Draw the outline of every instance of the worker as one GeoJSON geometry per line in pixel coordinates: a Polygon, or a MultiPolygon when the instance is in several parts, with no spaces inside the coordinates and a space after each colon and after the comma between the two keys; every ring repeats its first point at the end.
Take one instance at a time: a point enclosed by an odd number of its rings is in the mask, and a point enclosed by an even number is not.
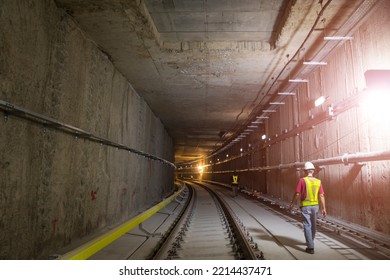
{"type": "Polygon", "coordinates": [[[306,247],[305,251],[310,254],[314,254],[314,240],[316,232],[316,226],[317,214],[319,210],[319,207],[321,207],[322,216],[326,217],[326,210],[324,192],[323,187],[320,180],[313,176],[315,169],[314,165],[310,162],[306,162],[304,165],[304,170],[307,176],[300,178],[296,187],[295,193],[291,202],[289,209],[291,211],[297,199],[300,197],[300,206],[303,223],[304,234],[306,241],[307,249],[306,247]]]}
{"type": "Polygon", "coordinates": [[[237,196],[239,184],[238,177],[236,170],[235,171],[232,176],[232,181],[231,185],[232,183],[233,196],[235,197],[237,196]]]}

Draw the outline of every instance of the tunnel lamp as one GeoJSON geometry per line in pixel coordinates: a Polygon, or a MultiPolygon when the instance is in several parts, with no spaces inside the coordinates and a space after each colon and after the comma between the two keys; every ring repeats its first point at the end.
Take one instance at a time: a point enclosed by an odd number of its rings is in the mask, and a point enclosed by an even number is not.
{"type": "Polygon", "coordinates": [[[226,154],[227,159],[229,156],[229,154],[226,154]]]}
{"type": "Polygon", "coordinates": [[[374,123],[379,124],[387,125],[390,120],[390,112],[388,108],[388,104],[390,104],[390,90],[384,91],[376,90],[378,91],[373,91],[369,94],[364,97],[359,103],[363,110],[366,114],[374,123]]]}
{"type": "Polygon", "coordinates": [[[301,79],[297,78],[299,79],[289,79],[289,82],[294,83],[306,83],[309,81],[306,79],[301,79]]]}
{"type": "Polygon", "coordinates": [[[263,140],[265,140],[267,137],[264,133],[261,138],[263,140]]]}
{"type": "Polygon", "coordinates": [[[324,39],[326,41],[336,41],[351,40],[354,38],[350,36],[325,36],[324,39]]]}
{"type": "Polygon", "coordinates": [[[204,167],[202,165],[198,165],[198,169],[199,173],[203,173],[204,167]]]}
{"type": "Polygon", "coordinates": [[[243,148],[240,148],[240,152],[244,151],[243,150],[243,148]]]}
{"type": "Polygon", "coordinates": [[[390,118],[390,113],[388,104],[390,104],[390,90],[388,93],[382,92],[373,92],[367,95],[361,100],[360,100],[359,104],[363,111],[366,116],[376,124],[380,124],[384,126],[388,126],[388,121],[390,118]]]}
{"type": "Polygon", "coordinates": [[[260,121],[257,120],[257,121],[250,122],[253,124],[260,124],[264,122],[260,121]]]}
{"type": "Polygon", "coordinates": [[[368,90],[368,94],[359,102],[361,106],[366,113],[373,122],[379,124],[388,125],[388,121],[390,121],[390,112],[388,109],[388,104],[390,104],[390,70],[384,69],[373,69],[371,70],[367,70],[364,74],[368,90]]]}
{"type": "Polygon", "coordinates": [[[266,116],[256,116],[257,119],[267,119],[270,117],[266,116]]]}
{"type": "Polygon", "coordinates": [[[248,128],[257,128],[259,127],[255,125],[252,125],[248,126],[248,128]]]}
{"type": "Polygon", "coordinates": [[[265,113],[273,113],[277,111],[272,109],[267,109],[265,110],[261,110],[265,113]]]}
{"type": "Polygon", "coordinates": [[[327,99],[323,96],[319,97],[319,98],[315,100],[314,105],[317,107],[323,104],[326,100],[327,99]]]}
{"type": "Polygon", "coordinates": [[[297,94],[294,92],[279,92],[278,95],[289,96],[293,96],[297,94]]]}
{"type": "Polygon", "coordinates": [[[319,61],[304,61],[303,64],[306,65],[327,65],[327,62],[319,61]]]}
{"type": "Polygon", "coordinates": [[[271,102],[268,104],[273,105],[283,105],[286,103],[284,102],[271,102]]]}
{"type": "Polygon", "coordinates": [[[386,92],[390,93],[390,70],[368,70],[363,74],[365,75],[366,85],[368,89],[372,92],[386,92]]]}

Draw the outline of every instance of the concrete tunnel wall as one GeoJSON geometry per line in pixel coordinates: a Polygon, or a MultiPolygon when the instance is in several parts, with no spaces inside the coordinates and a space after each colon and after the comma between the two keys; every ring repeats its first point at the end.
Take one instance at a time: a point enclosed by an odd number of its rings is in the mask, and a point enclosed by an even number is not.
{"type": "MultiPolygon", "coordinates": [[[[150,207],[167,195],[173,188],[173,167],[133,154],[66,134],[11,115],[8,119],[0,119],[0,217],[0,259],[34,259],[45,258],[81,238],[92,235],[111,225],[119,223],[150,207]]],[[[102,137],[173,162],[173,143],[163,125],[129,83],[92,41],[87,38],[70,17],[50,0],[42,1],[2,1],[0,9],[0,99],[82,129],[102,137]]]]}
{"type": "MultiPolygon", "coordinates": [[[[349,100],[353,101],[366,86],[364,72],[371,69],[390,69],[390,1],[385,1],[353,32],[353,40],[342,43],[325,60],[328,65],[314,68],[306,78],[310,81],[297,87],[295,96],[290,96],[285,99],[286,104],[278,108],[277,112],[270,115],[270,119],[266,123],[265,132],[271,139],[302,126],[328,109],[329,105],[339,106],[349,100]],[[326,103],[318,108],[313,106],[314,101],[322,95],[327,97],[326,103]]],[[[254,167],[275,166],[297,162],[311,161],[356,153],[363,153],[390,150],[390,115],[387,101],[371,92],[375,106],[370,109],[364,106],[354,106],[330,120],[323,121],[314,127],[280,141],[272,142],[268,147],[260,138],[263,131],[255,133],[256,140],[252,137],[213,157],[212,161],[217,163],[216,158],[224,159],[226,153],[232,158],[240,154],[239,149],[244,146],[243,156],[225,163],[212,165],[206,169],[221,172],[216,174],[204,173],[203,178],[229,183],[231,174],[222,172],[236,169],[241,170],[254,167]]],[[[366,162],[362,165],[344,164],[326,165],[315,174],[323,182],[329,215],[386,234],[390,234],[390,183],[390,162],[387,160],[366,162]]],[[[240,172],[240,183],[242,187],[263,192],[287,202],[291,201],[298,179],[305,174],[293,168],[287,169],[264,171],[240,172]],[[257,178],[257,183],[250,179],[257,178]]]]}
{"type": "MultiPolygon", "coordinates": [[[[352,100],[366,87],[365,72],[371,69],[390,69],[390,38],[388,34],[390,27],[390,1],[385,2],[363,23],[352,34],[353,39],[342,44],[325,60],[329,64],[314,69],[308,77],[308,84],[298,86],[296,97],[286,99],[287,110],[282,108],[275,118],[270,119],[267,130],[269,135],[282,134],[284,129],[291,130],[297,125],[301,126],[328,109],[328,105],[339,106],[346,100],[352,100]],[[322,95],[327,97],[326,104],[315,108],[313,102],[322,95]]],[[[330,158],[348,153],[360,153],[390,150],[390,127],[388,123],[390,115],[380,104],[383,100],[372,91],[370,98],[376,103],[375,108],[367,108],[364,100],[333,119],[326,121],[298,135],[270,146],[267,151],[268,166],[282,163],[299,162],[330,158]]],[[[345,164],[327,165],[315,175],[322,180],[326,192],[327,208],[329,214],[355,224],[361,225],[376,231],[390,234],[390,192],[389,188],[390,168],[390,161],[371,161],[363,165],[345,164]]],[[[290,170],[274,170],[267,173],[267,187],[270,194],[287,201],[291,200],[297,180],[303,173],[290,170]]],[[[347,102],[347,106],[352,102],[347,102]]]]}

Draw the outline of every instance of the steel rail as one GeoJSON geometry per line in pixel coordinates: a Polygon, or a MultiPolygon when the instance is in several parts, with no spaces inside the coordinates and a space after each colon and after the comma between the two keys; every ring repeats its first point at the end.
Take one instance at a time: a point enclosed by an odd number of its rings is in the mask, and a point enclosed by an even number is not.
{"type": "MultiPolygon", "coordinates": [[[[192,217],[197,215],[196,211],[201,210],[196,208],[195,204],[203,203],[199,201],[195,202],[196,199],[199,199],[193,186],[188,185],[190,189],[192,189],[193,194],[187,203],[188,207],[183,208],[180,218],[173,227],[172,229],[163,240],[153,257],[153,259],[167,259],[180,257],[181,253],[188,256],[185,246],[183,247],[181,243],[187,244],[191,244],[191,232],[188,237],[188,231],[192,231],[191,227],[196,227],[192,221],[192,217]]],[[[196,185],[203,188],[210,195],[216,206],[224,217],[225,222],[225,229],[232,241],[231,246],[236,252],[238,259],[256,260],[264,258],[262,252],[258,250],[257,246],[251,246],[248,236],[239,223],[230,207],[227,204],[217,193],[202,184],[196,183],[196,185]]],[[[202,251],[196,252],[201,253],[202,251]]]]}
{"type": "Polygon", "coordinates": [[[189,191],[189,195],[181,213],[179,213],[178,217],[174,223],[171,227],[171,231],[166,234],[159,245],[155,250],[154,255],[150,258],[155,260],[162,259],[167,255],[170,248],[170,245],[174,243],[174,239],[180,236],[180,231],[185,225],[193,209],[196,193],[193,188],[187,187],[189,191]]]}
{"type": "Polygon", "coordinates": [[[239,224],[237,220],[232,217],[234,217],[234,213],[230,206],[226,203],[224,199],[211,189],[210,188],[203,185],[200,185],[214,195],[215,197],[219,202],[223,210],[227,215],[226,215],[233,229],[233,231],[237,233],[236,237],[244,255],[245,260],[252,260],[263,259],[264,257],[262,253],[259,254],[261,255],[256,255],[251,246],[247,240],[246,235],[239,224]]]}

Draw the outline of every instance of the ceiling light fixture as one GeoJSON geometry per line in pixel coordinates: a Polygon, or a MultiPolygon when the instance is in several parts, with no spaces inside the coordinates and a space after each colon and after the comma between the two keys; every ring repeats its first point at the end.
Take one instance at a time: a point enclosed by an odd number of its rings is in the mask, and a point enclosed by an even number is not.
{"type": "Polygon", "coordinates": [[[325,39],[323,40],[330,41],[338,41],[347,40],[351,40],[354,38],[350,36],[327,36],[323,38],[325,39]]]}
{"type": "Polygon", "coordinates": [[[297,94],[294,92],[279,92],[278,95],[293,96],[297,94]]]}
{"type": "Polygon", "coordinates": [[[283,105],[286,103],[284,102],[271,102],[268,104],[273,105],[283,105]]]}
{"type": "Polygon", "coordinates": [[[289,82],[298,83],[306,83],[309,81],[306,79],[289,79],[289,82]]]}
{"type": "Polygon", "coordinates": [[[319,61],[304,61],[303,64],[306,65],[327,65],[327,62],[319,61]]]}

